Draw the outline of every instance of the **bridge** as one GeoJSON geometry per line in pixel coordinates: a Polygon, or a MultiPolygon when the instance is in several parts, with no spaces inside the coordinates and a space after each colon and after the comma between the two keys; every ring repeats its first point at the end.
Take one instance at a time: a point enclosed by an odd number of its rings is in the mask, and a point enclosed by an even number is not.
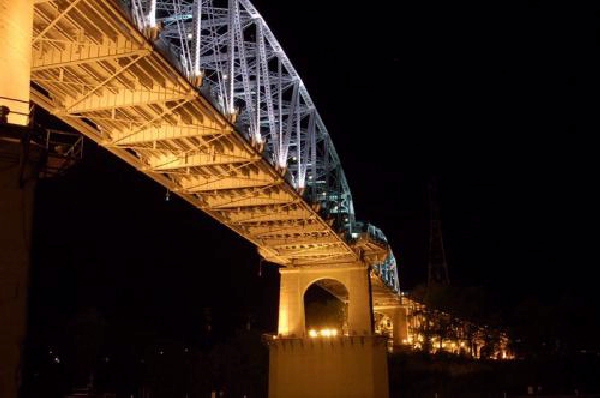
{"type": "MultiPolygon", "coordinates": [[[[28,126],[30,99],[85,136],[252,243],[264,259],[282,266],[278,332],[268,341],[270,352],[270,397],[313,396],[387,396],[387,338],[375,335],[374,312],[387,316],[392,346],[406,339],[406,317],[399,288],[397,264],[386,237],[379,228],[356,220],[351,191],[332,139],[302,79],[258,10],[247,0],[20,0],[1,0],[0,5],[0,38],[9,46],[0,59],[1,70],[12,72],[0,75],[0,101],[7,126],[28,126]],[[347,321],[341,330],[326,334],[310,333],[305,328],[303,294],[314,282],[347,303],[347,321]],[[320,362],[315,359],[332,348],[336,352],[320,362]],[[334,375],[315,382],[325,372],[334,375]]],[[[331,132],[339,140],[343,132],[331,132]]]]}

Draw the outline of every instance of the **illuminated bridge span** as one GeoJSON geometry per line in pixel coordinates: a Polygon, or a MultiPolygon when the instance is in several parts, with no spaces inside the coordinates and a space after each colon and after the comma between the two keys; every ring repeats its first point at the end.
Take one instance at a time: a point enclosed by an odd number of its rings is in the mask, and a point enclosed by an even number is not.
{"type": "Polygon", "coordinates": [[[356,222],[350,189],[331,138],[302,80],[263,18],[248,0],[157,1],[135,0],[129,2],[81,0],[35,0],[31,78],[33,100],[90,138],[255,244],[265,260],[288,266],[365,260],[386,286],[397,292],[399,288],[395,260],[380,229],[356,222]]]}
{"type": "MultiPolygon", "coordinates": [[[[350,188],[331,138],[305,85],[261,15],[248,0],[0,0],[0,38],[6,47],[0,57],[0,69],[12,71],[0,75],[0,125],[27,126],[30,99],[89,138],[256,245],[262,258],[281,265],[278,333],[269,340],[270,354],[269,396],[274,397],[340,396],[387,397],[386,339],[375,335],[377,315],[387,314],[386,324],[396,346],[407,340],[406,313],[399,290],[397,265],[384,233],[376,227],[356,220],[350,188]],[[346,321],[340,332],[307,333],[304,316],[304,293],[315,282],[346,302],[346,321]]],[[[15,271],[12,281],[18,289],[22,274],[19,262],[8,262],[15,271]]],[[[30,144],[10,131],[6,140],[30,144]]],[[[1,210],[2,217],[12,214],[9,210],[1,210]]],[[[18,341],[18,333],[5,341],[18,341]]],[[[16,198],[22,193],[9,191],[16,198]]]]}

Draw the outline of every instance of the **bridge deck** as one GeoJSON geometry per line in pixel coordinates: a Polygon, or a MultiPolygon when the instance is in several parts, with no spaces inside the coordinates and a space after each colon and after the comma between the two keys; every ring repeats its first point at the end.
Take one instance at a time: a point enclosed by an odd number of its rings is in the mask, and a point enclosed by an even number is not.
{"type": "Polygon", "coordinates": [[[114,1],[68,0],[36,1],[31,79],[34,84],[31,99],[82,133],[256,245],[265,259],[284,265],[354,261],[358,260],[357,254],[275,169],[261,154],[261,148],[245,139],[233,126],[233,118],[221,114],[170,62],[130,21],[114,1]]]}

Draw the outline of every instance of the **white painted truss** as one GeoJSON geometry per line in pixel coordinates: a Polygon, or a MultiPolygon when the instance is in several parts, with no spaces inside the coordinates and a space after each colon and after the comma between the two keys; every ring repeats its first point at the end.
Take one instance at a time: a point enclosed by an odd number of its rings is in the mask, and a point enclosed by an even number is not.
{"type": "Polygon", "coordinates": [[[264,147],[264,156],[310,202],[319,203],[321,211],[331,214],[340,214],[339,221],[349,231],[353,230],[354,214],[351,193],[338,156],[330,136],[302,80],[265,21],[249,0],[131,0],[131,9],[133,17],[141,30],[156,29],[156,43],[192,82],[202,82],[201,89],[225,115],[235,115],[236,128],[251,142],[264,147]]]}

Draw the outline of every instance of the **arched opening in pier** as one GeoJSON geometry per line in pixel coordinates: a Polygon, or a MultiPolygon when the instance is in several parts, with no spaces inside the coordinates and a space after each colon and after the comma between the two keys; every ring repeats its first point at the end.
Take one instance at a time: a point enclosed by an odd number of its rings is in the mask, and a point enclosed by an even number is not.
{"type": "Polygon", "coordinates": [[[321,279],[312,283],[306,290],[304,294],[305,323],[309,336],[314,337],[321,335],[341,335],[346,333],[347,329],[348,289],[340,282],[333,279],[321,279]]]}

